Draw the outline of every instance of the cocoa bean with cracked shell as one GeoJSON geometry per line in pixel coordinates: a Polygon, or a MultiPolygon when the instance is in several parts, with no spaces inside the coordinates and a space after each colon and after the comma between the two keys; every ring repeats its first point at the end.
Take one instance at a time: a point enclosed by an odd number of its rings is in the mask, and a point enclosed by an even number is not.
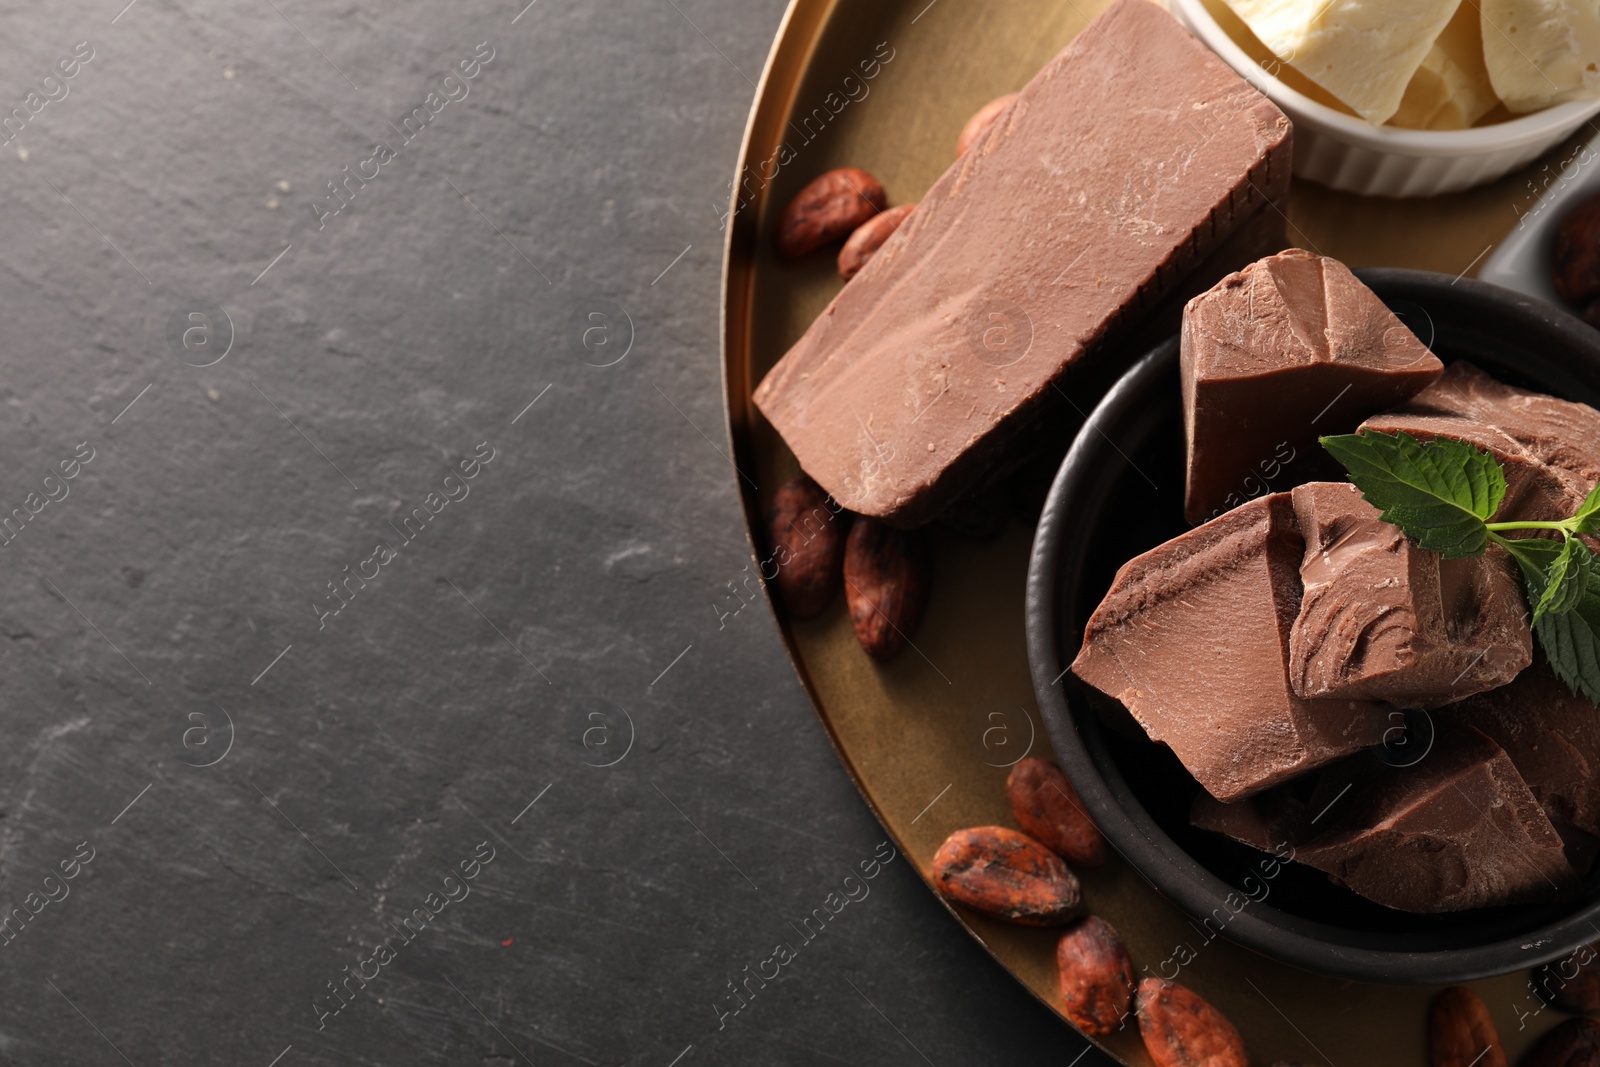
{"type": "Polygon", "coordinates": [[[1042,926],[1059,925],[1079,916],[1081,892],[1078,880],[1054,852],[1020,832],[1005,827],[989,826],[960,830],[950,835],[935,854],[933,865],[934,885],[945,897],[987,914],[1023,925],[1042,926]]]}
{"type": "Polygon", "coordinates": [[[1057,956],[1060,991],[1064,1013],[1081,1032],[1094,1037],[1107,1037],[1125,1025],[1137,986],[1132,960],[1122,940],[1111,925],[1098,916],[1089,916],[1069,926],[1058,939],[1057,956]]]}

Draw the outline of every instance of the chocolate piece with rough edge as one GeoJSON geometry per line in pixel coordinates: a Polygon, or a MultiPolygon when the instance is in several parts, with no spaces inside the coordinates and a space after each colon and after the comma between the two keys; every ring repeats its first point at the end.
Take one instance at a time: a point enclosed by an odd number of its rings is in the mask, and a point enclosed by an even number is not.
{"type": "Polygon", "coordinates": [[[1148,0],[1117,0],[1029,83],[1018,99],[931,188],[918,207],[756,388],[754,400],[812,477],[853,510],[907,527],[929,520],[991,473],[1017,439],[1027,437],[1061,373],[1137,327],[1237,230],[1281,209],[1290,179],[1291,127],[1283,113],[1148,0]]]}
{"type": "Polygon", "coordinates": [[[1444,366],[1376,296],[1341,263],[1300,249],[1291,249],[1249,265],[1189,302],[1183,313],[1180,361],[1188,453],[1185,509],[1188,520],[1195,523],[1239,502],[1227,499],[1248,479],[1261,477],[1284,456],[1314,454],[1319,435],[1350,432],[1364,418],[1406,400],[1439,377],[1444,366]]]}
{"type": "Polygon", "coordinates": [[[1125,563],[1086,626],[1084,643],[1071,668],[1079,678],[1122,703],[1153,740],[1166,743],[1200,784],[1218,800],[1236,800],[1360,749],[1382,742],[1390,707],[1366,700],[1305,700],[1294,695],[1288,680],[1289,635],[1300,601],[1299,566],[1304,549],[1288,493],[1278,493],[1257,499],[1125,563]]]}
{"type": "Polygon", "coordinates": [[[1494,453],[1504,468],[1508,491],[1496,517],[1542,521],[1568,518],[1600,479],[1600,412],[1584,404],[1566,401],[1502,383],[1472,364],[1457,361],[1449,366],[1442,377],[1399,408],[1365,420],[1360,431],[1405,432],[1424,440],[1437,436],[1462,440],[1494,453]]]}
{"type": "Polygon", "coordinates": [[[1328,873],[1337,882],[1378,904],[1409,913],[1437,913],[1516,903],[1539,903],[1567,899],[1578,889],[1577,876],[1567,860],[1561,839],[1503,749],[1471,726],[1441,736],[1426,759],[1414,766],[1394,769],[1362,790],[1355,798],[1339,830],[1297,848],[1295,859],[1328,873]]]}
{"type": "Polygon", "coordinates": [[[1398,527],[1381,520],[1379,511],[1349,482],[1314,482],[1294,488],[1291,496],[1306,548],[1300,571],[1303,589],[1301,607],[1290,636],[1290,682],[1297,696],[1377,699],[1408,708],[1434,708],[1508,683],[1532,662],[1532,639],[1521,582],[1508,555],[1496,545],[1481,557],[1448,560],[1416,546],[1398,527]]]}
{"type": "Polygon", "coordinates": [[[1477,695],[1439,711],[1435,721],[1475,727],[1501,746],[1559,831],[1567,826],[1600,838],[1600,711],[1587,698],[1573,694],[1543,662],[1524,671],[1510,685],[1477,695]]]}
{"type": "MultiPolygon", "coordinates": [[[[1352,755],[1313,772],[1236,802],[1220,802],[1201,789],[1192,800],[1189,816],[1192,826],[1228,837],[1284,860],[1291,858],[1293,848],[1323,832],[1340,825],[1352,791],[1387,773],[1389,768],[1369,751],[1352,755]]],[[[1390,735],[1384,740],[1387,749],[1404,718],[1404,712],[1390,711],[1390,735]]]]}
{"type": "Polygon", "coordinates": [[[1221,834],[1264,852],[1283,852],[1301,838],[1312,816],[1304,804],[1285,792],[1274,789],[1242,800],[1224,803],[1201,790],[1196,796],[1190,809],[1190,823],[1197,828],[1221,834]]]}

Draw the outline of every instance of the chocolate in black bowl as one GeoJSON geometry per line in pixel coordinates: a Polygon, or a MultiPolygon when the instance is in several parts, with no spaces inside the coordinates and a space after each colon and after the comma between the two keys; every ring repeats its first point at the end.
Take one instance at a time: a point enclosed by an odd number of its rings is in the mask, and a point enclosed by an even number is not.
{"type": "MultiPolygon", "coordinates": [[[[1429,984],[1465,981],[1538,965],[1594,940],[1600,924],[1600,866],[1586,879],[1579,898],[1562,904],[1513,906],[1437,915],[1414,915],[1383,908],[1331,883],[1324,873],[1296,864],[1271,865],[1268,855],[1189,825],[1189,807],[1200,787],[1168,750],[1090,706],[1098,697],[1066,671],[1081,643],[1083,626],[1125,561],[1189,529],[1183,519],[1184,439],[1178,368],[1179,342],[1175,336],[1144,357],[1115,384],[1091,415],[1059,470],[1039,524],[1027,581],[1027,633],[1033,682],[1056,754],[1106,837],[1171,902],[1224,937],[1276,959],[1334,977],[1376,982],[1429,984]]],[[[1600,407],[1600,331],[1543,302],[1489,284],[1424,272],[1385,269],[1356,272],[1444,362],[1467,359],[1502,381],[1600,407]]],[[[1307,479],[1292,471],[1273,491],[1307,479]]]]}

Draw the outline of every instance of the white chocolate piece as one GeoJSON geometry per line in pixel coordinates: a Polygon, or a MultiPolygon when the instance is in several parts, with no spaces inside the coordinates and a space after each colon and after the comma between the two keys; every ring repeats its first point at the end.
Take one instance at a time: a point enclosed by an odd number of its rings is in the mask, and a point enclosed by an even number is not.
{"type": "Polygon", "coordinates": [[[1399,109],[1389,121],[1390,125],[1416,129],[1446,130],[1468,128],[1496,107],[1498,96],[1487,70],[1478,8],[1464,1],[1430,50],[1408,87],[1399,109]]]}
{"type": "Polygon", "coordinates": [[[1463,0],[1225,0],[1272,52],[1371,122],[1383,124],[1398,111],[1407,88],[1463,0]]]}
{"type": "Polygon", "coordinates": [[[1481,5],[1482,36],[1488,72],[1498,96],[1512,112],[1528,113],[1562,102],[1600,97],[1600,0],[1477,0],[1481,5]]]}

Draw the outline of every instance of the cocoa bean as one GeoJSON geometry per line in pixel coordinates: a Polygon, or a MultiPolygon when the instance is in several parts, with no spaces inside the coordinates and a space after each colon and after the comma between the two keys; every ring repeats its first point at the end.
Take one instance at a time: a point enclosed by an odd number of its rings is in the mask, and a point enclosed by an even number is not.
{"type": "Polygon", "coordinates": [[[991,101],[975,112],[965,125],[958,139],[956,156],[962,156],[977,139],[1016,99],[1019,94],[1010,92],[991,101]]]}
{"type": "Polygon", "coordinates": [[[1120,1029],[1127,1019],[1137,984],[1131,957],[1113,927],[1098,916],[1091,916],[1069,926],[1059,938],[1057,950],[1060,989],[1065,1015],[1082,1033],[1093,1037],[1106,1037],[1120,1029]]]}
{"type": "Polygon", "coordinates": [[[1582,947],[1562,959],[1534,970],[1530,983],[1537,993],[1550,1004],[1567,1012],[1590,1014],[1600,1012],[1600,942],[1582,947]]]}
{"type": "Polygon", "coordinates": [[[898,530],[872,519],[857,516],[848,535],[843,570],[850,615],[857,639],[870,656],[883,662],[891,659],[905,647],[919,624],[928,600],[931,574],[930,557],[921,533],[898,530]]]}
{"type": "Polygon", "coordinates": [[[1563,1022],[1547,1033],[1519,1060],[1519,1067],[1600,1067],[1600,1022],[1587,1017],[1578,1017],[1563,1022]]]}
{"type": "Polygon", "coordinates": [[[778,491],[768,519],[769,537],[772,548],[771,565],[777,567],[773,583],[783,606],[796,618],[809,618],[825,610],[841,584],[848,515],[811,478],[803,476],[785,483],[778,491]]]}
{"type": "Polygon", "coordinates": [[[1553,255],[1553,279],[1556,290],[1562,299],[1573,305],[1583,306],[1600,296],[1600,195],[1585,200],[1563,218],[1556,227],[1553,255]]]}
{"type": "Polygon", "coordinates": [[[840,277],[847,281],[860,271],[877,251],[900,226],[916,205],[912,204],[893,207],[876,214],[856,228],[845,242],[838,256],[837,265],[840,277]]]}
{"type": "Polygon", "coordinates": [[[950,835],[937,851],[933,861],[934,883],[945,897],[979,911],[1023,925],[1047,926],[1065,923],[1079,914],[1080,890],[1078,880],[1056,855],[1026,835],[1009,828],[990,826],[960,830],[950,835]]]}
{"type": "Polygon", "coordinates": [[[1431,1002],[1428,1017],[1428,1042],[1431,1067],[1507,1067],[1507,1059],[1496,1029],[1482,1000],[1471,989],[1455,985],[1440,992],[1431,1002]]]}
{"type": "Polygon", "coordinates": [[[1142,1039],[1155,1067],[1248,1067],[1248,1057],[1241,1037],[1229,1020],[1200,996],[1182,985],[1159,978],[1148,977],[1140,982],[1137,994],[1137,1014],[1142,1039]]]}
{"type": "Polygon", "coordinates": [[[1069,862],[1080,865],[1099,865],[1106,857],[1106,840],[1089,817],[1081,801],[1064,773],[1048,760],[1032,757],[1020,761],[1012,770],[1007,781],[1007,790],[1013,814],[1020,829],[1056,852],[1069,862]]]}

